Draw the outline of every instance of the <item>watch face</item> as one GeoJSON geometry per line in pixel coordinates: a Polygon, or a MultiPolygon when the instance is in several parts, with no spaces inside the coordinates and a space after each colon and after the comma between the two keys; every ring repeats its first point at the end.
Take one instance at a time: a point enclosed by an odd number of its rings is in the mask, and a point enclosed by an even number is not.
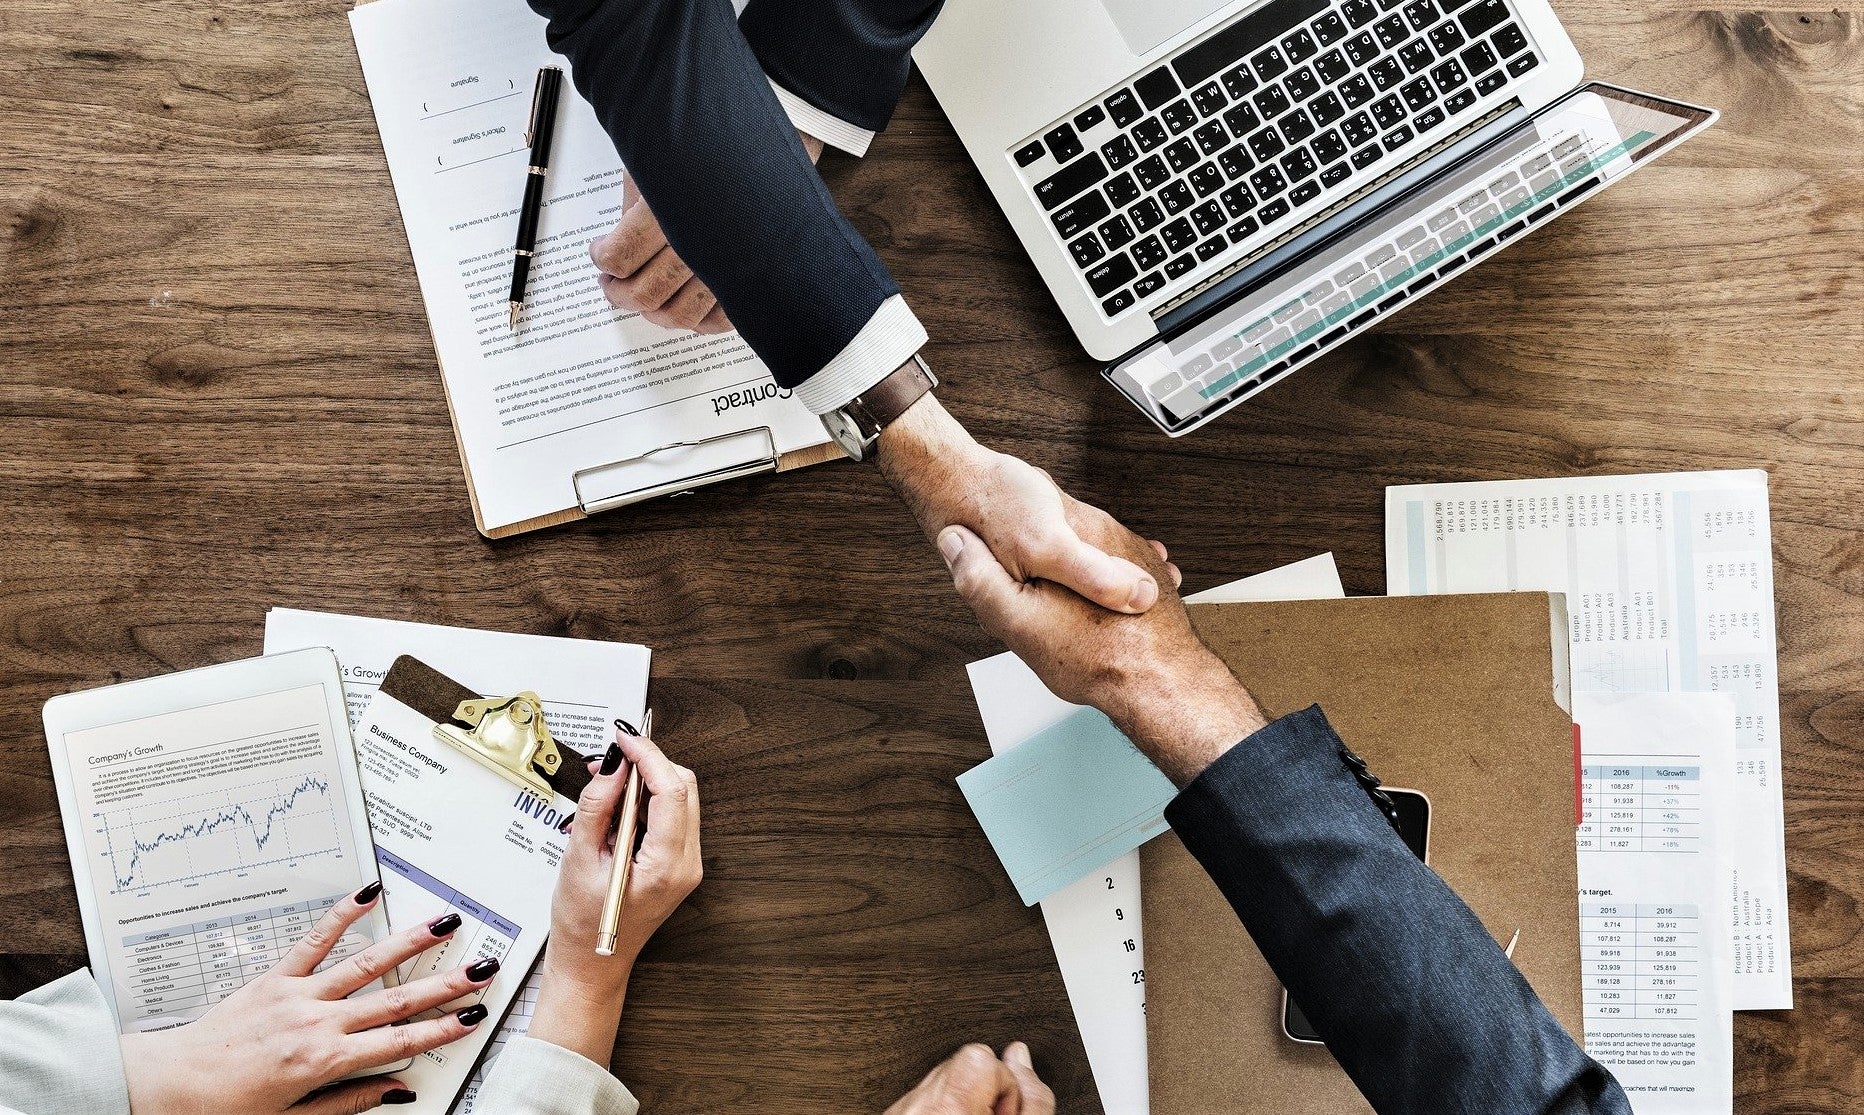
{"type": "Polygon", "coordinates": [[[853,419],[842,410],[833,410],[820,416],[825,428],[852,460],[860,461],[864,459],[866,446],[865,441],[853,419]]]}

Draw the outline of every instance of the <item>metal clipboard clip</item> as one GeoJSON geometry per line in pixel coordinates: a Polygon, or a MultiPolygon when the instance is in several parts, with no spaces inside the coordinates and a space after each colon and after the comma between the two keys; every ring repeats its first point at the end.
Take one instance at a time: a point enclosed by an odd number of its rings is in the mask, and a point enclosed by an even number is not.
{"type": "Polygon", "coordinates": [[[631,457],[575,471],[572,481],[578,505],[586,515],[659,497],[685,494],[706,485],[778,470],[779,457],[774,435],[767,425],[692,441],[674,442],[631,457]]]}
{"type": "Polygon", "coordinates": [[[535,693],[526,691],[509,698],[466,699],[457,706],[453,721],[437,723],[432,731],[436,739],[457,748],[510,781],[549,800],[555,793],[547,778],[556,774],[563,760],[544,720],[542,702],[535,693]]]}

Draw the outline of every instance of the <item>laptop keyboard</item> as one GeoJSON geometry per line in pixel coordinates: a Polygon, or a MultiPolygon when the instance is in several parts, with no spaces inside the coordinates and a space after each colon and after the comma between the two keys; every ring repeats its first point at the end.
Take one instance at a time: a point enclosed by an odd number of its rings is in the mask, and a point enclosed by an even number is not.
{"type": "Polygon", "coordinates": [[[1078,270],[1110,319],[1201,270],[1208,270],[1232,248],[1290,227],[1472,120],[1471,109],[1540,64],[1507,0],[1276,0],[1183,50],[1169,62],[1098,98],[1012,152],[1078,270]]]}

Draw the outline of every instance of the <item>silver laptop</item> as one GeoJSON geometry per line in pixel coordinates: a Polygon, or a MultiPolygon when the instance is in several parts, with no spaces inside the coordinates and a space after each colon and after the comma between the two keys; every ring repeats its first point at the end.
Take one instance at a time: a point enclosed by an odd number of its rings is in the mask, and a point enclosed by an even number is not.
{"type": "Polygon", "coordinates": [[[1192,430],[1709,125],[1715,111],[1597,83],[1581,84],[1582,62],[1546,0],[949,0],[914,57],[1087,352],[1109,363],[1102,374],[1169,435],[1192,430]]]}

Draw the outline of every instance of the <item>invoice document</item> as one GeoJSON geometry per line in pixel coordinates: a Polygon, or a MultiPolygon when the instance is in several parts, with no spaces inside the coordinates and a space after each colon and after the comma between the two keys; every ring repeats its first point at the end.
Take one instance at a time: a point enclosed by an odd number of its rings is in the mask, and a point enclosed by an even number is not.
{"type": "Polygon", "coordinates": [[[1736,1009],[1791,1008],[1791,968],[1781,787],[1779,693],[1766,473],[1750,470],[1388,487],[1386,500],[1387,588],[1391,595],[1525,591],[1564,592],[1568,602],[1572,681],[1575,692],[1720,692],[1731,696],[1737,706],[1736,810],[1742,836],[1736,842],[1732,913],[1736,1009]]]}
{"type": "Polygon", "coordinates": [[[768,371],[735,333],[706,337],[662,328],[607,304],[586,246],[613,227],[623,207],[623,167],[588,103],[565,85],[522,320],[511,330],[507,308],[518,209],[528,166],[527,128],[536,73],[541,66],[565,64],[545,45],[545,20],[523,4],[498,0],[377,0],[350,11],[351,24],[431,327],[481,531],[491,534],[654,483],[682,479],[719,466],[718,454],[745,456],[738,442],[707,439],[770,429],[769,448],[776,455],[828,442],[820,422],[772,381],[768,371]]]}
{"type": "MultiPolygon", "coordinates": [[[[1140,874],[1138,852],[1128,852],[1107,863],[1102,869],[1043,898],[1040,905],[1106,1115],[1145,1115],[1149,1110],[1145,1016],[1143,934],[1140,919],[1140,874]]],[[[969,675],[991,749],[1000,755],[1084,709],[1055,696],[1017,655],[1005,653],[969,665],[969,675]]],[[[1224,603],[1254,600],[1337,598],[1345,596],[1332,554],[1323,554],[1189,596],[1190,603],[1224,603]]]]}
{"type": "Polygon", "coordinates": [[[1732,1014],[1733,952],[1728,923],[1733,864],[1728,852],[1737,829],[1734,805],[1736,707],[1724,694],[1575,692],[1574,711],[1580,734],[1583,819],[1577,839],[1585,1041],[1587,1052],[1614,1072],[1638,1115],[1726,1115],[1733,1110],[1732,1014]]]}

